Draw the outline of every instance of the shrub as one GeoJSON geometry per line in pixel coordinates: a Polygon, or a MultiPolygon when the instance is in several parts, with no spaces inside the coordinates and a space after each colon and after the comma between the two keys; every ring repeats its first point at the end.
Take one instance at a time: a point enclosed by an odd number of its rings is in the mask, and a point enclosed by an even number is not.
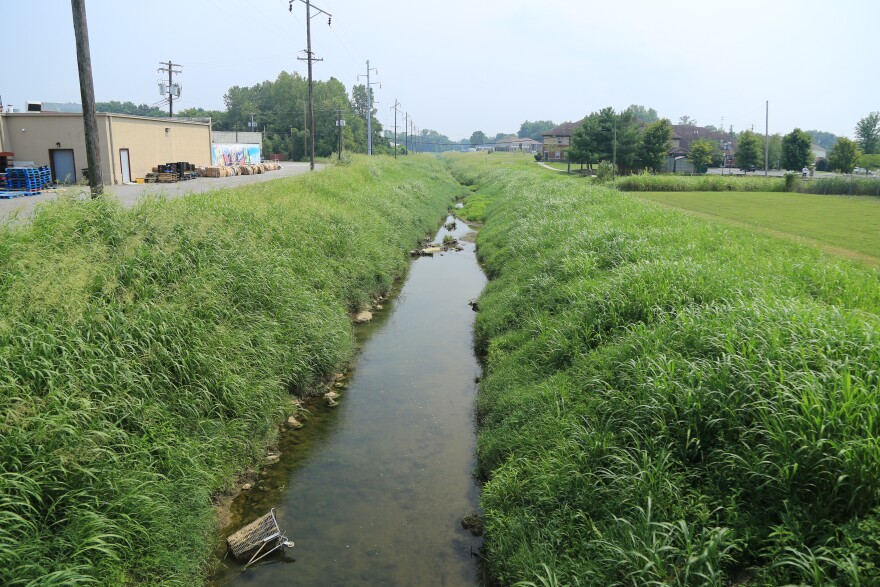
{"type": "Polygon", "coordinates": [[[801,174],[797,172],[789,172],[784,175],[784,183],[786,192],[797,192],[801,186],[801,174]]]}
{"type": "Polygon", "coordinates": [[[598,182],[609,182],[614,178],[615,168],[612,162],[606,161],[602,161],[597,165],[595,177],[598,182]]]}

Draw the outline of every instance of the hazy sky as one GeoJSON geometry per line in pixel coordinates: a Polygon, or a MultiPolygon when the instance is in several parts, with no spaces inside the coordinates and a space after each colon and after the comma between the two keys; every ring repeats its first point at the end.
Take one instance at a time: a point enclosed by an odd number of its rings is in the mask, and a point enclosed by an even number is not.
{"type": "MultiPolygon", "coordinates": [[[[315,0],[314,4],[333,14],[331,27],[323,15],[312,19],[313,51],[325,61],[315,64],[315,79],[337,78],[350,89],[366,71],[366,59],[378,70],[376,92],[380,121],[390,127],[395,98],[419,128],[431,128],[458,140],[479,129],[489,134],[517,131],[524,120],[572,121],[601,108],[642,104],[675,121],[687,114],[701,123],[764,130],[764,100],[770,100],[770,132],[788,132],[795,127],[823,130],[852,137],[854,124],[869,112],[880,110],[880,70],[876,41],[880,24],[880,0],[738,0],[730,3],[711,0],[538,1],[534,0],[315,0]]],[[[152,104],[159,100],[156,69],[162,59],[182,64],[182,96],[176,107],[223,108],[223,94],[233,85],[249,86],[276,77],[281,70],[306,72],[305,63],[297,60],[305,46],[305,4],[296,0],[290,14],[287,0],[86,0],[96,98],[100,101],[118,100],[152,104]]],[[[0,93],[4,102],[23,109],[26,101],[80,102],[70,2],[66,0],[1,0],[0,93]]]]}

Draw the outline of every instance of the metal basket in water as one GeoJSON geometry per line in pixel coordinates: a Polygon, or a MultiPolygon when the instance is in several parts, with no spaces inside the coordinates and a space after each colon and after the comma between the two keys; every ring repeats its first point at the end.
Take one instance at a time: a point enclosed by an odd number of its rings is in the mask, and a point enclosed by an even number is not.
{"type": "Polygon", "coordinates": [[[248,560],[245,566],[249,566],[282,547],[292,548],[295,544],[288,539],[279,528],[275,514],[274,507],[270,512],[247,525],[228,537],[227,544],[234,558],[240,561],[248,560]]]}

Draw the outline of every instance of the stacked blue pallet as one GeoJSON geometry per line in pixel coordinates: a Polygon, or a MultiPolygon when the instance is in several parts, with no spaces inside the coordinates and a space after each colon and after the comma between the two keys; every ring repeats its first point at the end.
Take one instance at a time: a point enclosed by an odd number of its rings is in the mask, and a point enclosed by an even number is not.
{"type": "Polygon", "coordinates": [[[23,168],[17,167],[7,168],[7,188],[13,190],[24,190],[30,192],[38,192],[43,189],[51,183],[51,174],[48,167],[44,166],[39,168],[23,168]]]}

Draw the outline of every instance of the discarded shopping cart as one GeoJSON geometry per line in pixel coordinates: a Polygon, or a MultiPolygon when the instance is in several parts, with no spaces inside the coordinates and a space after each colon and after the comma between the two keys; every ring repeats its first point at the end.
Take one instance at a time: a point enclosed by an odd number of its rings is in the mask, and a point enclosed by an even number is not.
{"type": "Polygon", "coordinates": [[[235,559],[239,561],[247,560],[245,568],[283,547],[292,548],[295,544],[285,536],[278,525],[274,507],[269,513],[255,520],[228,537],[227,544],[235,559]]]}

